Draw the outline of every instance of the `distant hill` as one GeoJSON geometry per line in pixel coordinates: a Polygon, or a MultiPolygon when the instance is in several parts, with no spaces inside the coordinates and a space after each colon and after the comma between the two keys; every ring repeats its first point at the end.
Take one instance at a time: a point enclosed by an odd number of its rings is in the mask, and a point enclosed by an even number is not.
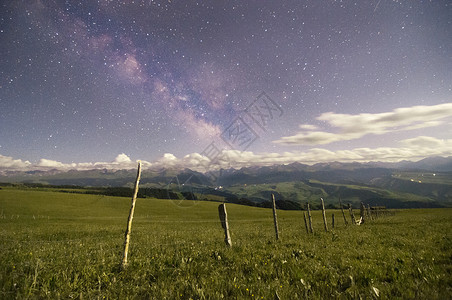
{"type": "Polygon", "coordinates": [[[422,170],[436,172],[452,172],[452,157],[450,156],[448,157],[432,157],[426,158],[416,162],[408,161],[404,161],[393,163],[383,163],[381,162],[371,163],[367,164],[377,166],[388,168],[404,170],[422,170]]]}

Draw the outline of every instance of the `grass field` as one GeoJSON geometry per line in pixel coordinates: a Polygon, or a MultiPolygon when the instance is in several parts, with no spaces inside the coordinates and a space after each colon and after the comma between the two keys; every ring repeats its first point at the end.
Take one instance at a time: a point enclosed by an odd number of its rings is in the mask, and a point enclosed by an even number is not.
{"type": "Polygon", "coordinates": [[[237,299],[274,299],[276,293],[282,299],[375,298],[452,299],[452,209],[399,210],[396,214],[358,226],[345,226],[339,211],[326,211],[330,222],[332,212],[336,217],[336,228],[327,233],[323,229],[321,212],[313,211],[314,235],[307,235],[301,211],[278,211],[280,240],[275,242],[271,210],[227,204],[228,216],[233,245],[231,249],[225,248],[223,232],[218,219],[218,203],[185,201],[178,204],[168,200],[138,199],[133,224],[128,269],[119,271],[124,235],[131,199],[125,198],[4,188],[0,192],[0,299],[54,298],[101,299],[237,299]]]}

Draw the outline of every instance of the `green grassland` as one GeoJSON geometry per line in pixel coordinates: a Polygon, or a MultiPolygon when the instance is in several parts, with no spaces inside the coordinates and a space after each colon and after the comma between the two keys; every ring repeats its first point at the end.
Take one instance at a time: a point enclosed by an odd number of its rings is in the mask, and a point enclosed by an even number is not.
{"type": "Polygon", "coordinates": [[[350,203],[358,207],[361,202],[369,203],[371,205],[381,205],[391,207],[427,207],[437,205],[448,205],[449,201],[438,202],[426,196],[422,196],[407,192],[392,191],[387,189],[371,186],[322,182],[317,180],[309,180],[305,182],[280,182],[272,184],[266,184],[234,185],[226,188],[225,190],[240,197],[248,198],[258,202],[268,201],[270,193],[275,193],[277,199],[291,200],[299,203],[302,207],[306,201],[318,208],[320,196],[325,199],[325,204],[331,207],[339,208],[339,198],[341,198],[343,203],[350,203]]]}
{"type": "Polygon", "coordinates": [[[320,210],[313,212],[314,234],[307,235],[304,227],[302,211],[278,211],[280,240],[276,242],[273,227],[272,210],[268,209],[227,204],[229,223],[233,245],[230,249],[225,246],[223,232],[218,219],[218,203],[198,201],[177,201],[138,198],[133,223],[128,269],[122,271],[118,268],[123,247],[124,232],[130,207],[130,198],[19,189],[3,187],[0,191],[0,299],[70,298],[135,299],[274,299],[276,293],[283,299],[325,299],[334,298],[347,299],[362,298],[452,299],[452,209],[398,210],[395,214],[357,226],[345,226],[339,210],[326,210],[330,224],[332,212],[336,217],[336,227],[324,233],[320,210]]]}
{"type": "Polygon", "coordinates": [[[394,178],[398,178],[403,180],[412,181],[420,183],[430,183],[437,184],[452,185],[452,175],[449,171],[448,173],[444,172],[433,173],[431,172],[410,172],[407,171],[403,172],[395,172],[393,175],[394,178]]]}
{"type": "Polygon", "coordinates": [[[252,199],[261,199],[261,201],[269,200],[269,192],[280,194],[283,199],[295,201],[302,199],[306,201],[318,201],[320,197],[326,197],[328,194],[320,188],[310,186],[303,182],[277,182],[279,183],[266,184],[235,185],[227,188],[228,191],[241,197],[248,197],[252,199]]]}

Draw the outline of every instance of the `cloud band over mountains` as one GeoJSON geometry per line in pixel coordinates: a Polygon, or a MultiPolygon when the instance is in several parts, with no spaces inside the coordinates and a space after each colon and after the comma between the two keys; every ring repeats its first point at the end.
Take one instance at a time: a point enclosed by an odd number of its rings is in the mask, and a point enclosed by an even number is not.
{"type": "MultiPolygon", "coordinates": [[[[179,169],[189,168],[196,171],[205,172],[222,168],[237,168],[253,166],[268,166],[276,164],[287,164],[295,162],[300,162],[306,164],[312,164],[324,162],[367,162],[371,161],[390,162],[395,162],[403,160],[418,160],[432,156],[452,156],[452,139],[443,140],[425,136],[402,140],[399,147],[357,148],[350,150],[341,150],[335,151],[319,148],[313,148],[307,151],[298,151],[279,153],[254,153],[249,151],[223,150],[219,156],[213,161],[198,153],[192,153],[181,158],[177,158],[174,154],[167,153],[161,158],[153,162],[142,161],[144,169],[174,168],[179,169]]],[[[78,163],[67,164],[47,159],[42,159],[36,164],[6,156],[0,155],[0,170],[20,171],[35,170],[47,170],[52,169],[67,170],[74,169],[78,170],[101,169],[131,169],[136,168],[136,162],[132,161],[128,156],[122,153],[112,162],[78,163]]]]}

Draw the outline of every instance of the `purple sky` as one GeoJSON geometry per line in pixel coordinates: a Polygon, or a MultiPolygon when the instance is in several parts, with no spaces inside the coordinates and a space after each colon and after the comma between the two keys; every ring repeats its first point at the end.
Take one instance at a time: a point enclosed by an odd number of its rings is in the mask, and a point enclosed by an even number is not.
{"type": "Polygon", "coordinates": [[[380,161],[417,160],[430,156],[452,156],[452,4],[448,1],[189,1],[42,1],[3,1],[0,10],[0,169],[25,169],[45,167],[84,168],[99,166],[121,167],[140,159],[154,166],[178,165],[195,168],[201,164],[221,167],[295,162],[310,163],[329,161],[380,161]]]}

